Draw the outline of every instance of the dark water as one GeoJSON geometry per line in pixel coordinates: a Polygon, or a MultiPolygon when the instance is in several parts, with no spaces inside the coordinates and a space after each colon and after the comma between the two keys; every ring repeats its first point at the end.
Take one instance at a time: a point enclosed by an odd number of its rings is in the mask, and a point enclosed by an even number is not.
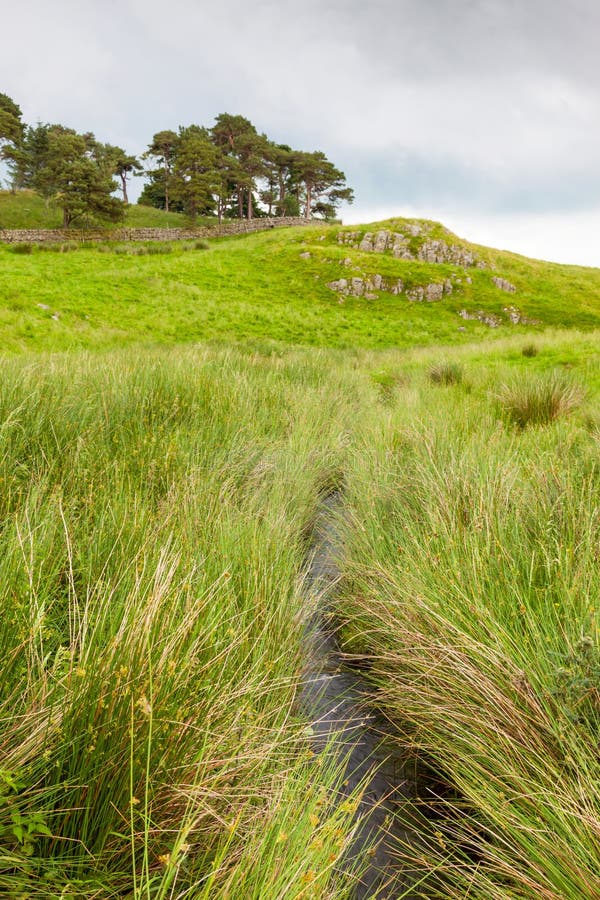
{"type": "Polygon", "coordinates": [[[334,494],[324,500],[315,528],[306,584],[307,597],[314,612],[305,634],[305,662],[301,700],[302,711],[312,722],[315,752],[329,752],[346,761],[343,792],[340,799],[366,781],[367,786],[356,814],[361,823],[346,858],[347,866],[357,860],[368,862],[354,893],[355,900],[374,898],[381,900],[409,896],[412,877],[399,861],[393,846],[418,843],[415,828],[401,825],[397,813],[414,794],[414,778],[409,761],[400,757],[385,741],[385,725],[369,702],[370,688],[363,675],[346,664],[339,649],[329,609],[339,575],[336,563],[336,533],[333,515],[341,509],[341,496],[334,494]]]}

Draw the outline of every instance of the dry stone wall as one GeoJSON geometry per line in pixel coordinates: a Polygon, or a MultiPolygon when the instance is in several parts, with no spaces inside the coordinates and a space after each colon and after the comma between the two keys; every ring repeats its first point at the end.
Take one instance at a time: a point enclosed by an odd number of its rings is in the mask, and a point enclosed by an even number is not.
{"type": "Polygon", "coordinates": [[[110,230],[45,229],[27,230],[23,229],[17,230],[0,229],[0,242],[9,243],[59,243],[73,241],[85,242],[104,241],[167,241],[197,239],[250,233],[274,228],[311,225],[324,223],[297,217],[280,217],[267,219],[240,220],[219,225],[194,228],[123,228],[110,230]]]}

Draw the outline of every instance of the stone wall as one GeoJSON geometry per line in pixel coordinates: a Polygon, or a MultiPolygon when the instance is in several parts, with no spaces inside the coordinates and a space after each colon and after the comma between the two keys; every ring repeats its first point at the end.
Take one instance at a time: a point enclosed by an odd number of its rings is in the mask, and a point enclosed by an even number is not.
{"type": "Polygon", "coordinates": [[[249,220],[238,220],[218,225],[193,228],[122,228],[110,230],[47,229],[29,230],[16,230],[0,229],[0,242],[9,243],[30,243],[78,241],[82,242],[105,241],[167,241],[208,238],[221,236],[243,234],[275,228],[316,224],[315,220],[310,221],[297,217],[278,217],[269,219],[261,218],[249,220]]]}

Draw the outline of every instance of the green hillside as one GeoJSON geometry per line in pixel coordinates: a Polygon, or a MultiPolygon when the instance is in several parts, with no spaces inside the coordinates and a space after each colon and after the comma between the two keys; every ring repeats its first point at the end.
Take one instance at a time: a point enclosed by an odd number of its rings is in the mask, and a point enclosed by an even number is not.
{"type": "Polygon", "coordinates": [[[177,343],[191,341],[252,341],[270,339],[294,344],[346,348],[414,347],[443,343],[460,344],[536,334],[551,328],[593,329],[600,326],[600,270],[546,263],[466,244],[435,223],[395,220],[359,228],[318,225],[210,241],[208,246],[193,243],[76,245],[25,247],[0,245],[0,317],[5,351],[105,347],[133,343],[177,343]],[[402,252],[411,258],[397,258],[392,247],[380,252],[359,249],[365,233],[406,234],[402,252]],[[469,266],[453,261],[438,263],[418,258],[432,252],[474,262],[469,266]],[[501,278],[515,288],[514,293],[501,290],[493,281],[501,278]],[[436,300],[420,299],[419,290],[433,290],[436,300]],[[328,287],[342,279],[349,283],[345,290],[328,287]],[[360,280],[359,297],[352,292],[352,278],[360,280]],[[394,294],[401,280],[403,292],[394,294]]]}
{"type": "MultiPolygon", "coordinates": [[[[23,190],[16,193],[8,191],[0,191],[0,229],[53,229],[62,227],[62,211],[56,206],[46,202],[40,195],[30,190],[23,190]]],[[[104,228],[127,227],[182,227],[187,224],[184,216],[179,213],[167,213],[163,210],[135,204],[127,206],[124,222],[117,225],[102,223],[100,227],[104,228]]]]}

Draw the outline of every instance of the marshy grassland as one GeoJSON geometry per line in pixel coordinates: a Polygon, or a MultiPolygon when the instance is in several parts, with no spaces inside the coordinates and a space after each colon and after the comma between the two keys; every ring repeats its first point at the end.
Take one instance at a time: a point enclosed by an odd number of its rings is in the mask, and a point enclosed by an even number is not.
{"type": "Polygon", "coordinates": [[[5,353],[0,363],[0,893],[15,898],[254,900],[351,900],[355,875],[341,864],[355,832],[358,794],[338,800],[343,768],[311,748],[311,726],[300,710],[304,627],[310,616],[304,584],[310,533],[322,500],[333,488],[342,492],[337,560],[341,575],[334,601],[343,652],[372,684],[373,703],[387,721],[398,755],[414,758],[419,776],[412,800],[397,816],[427,821],[419,846],[397,846],[398,865],[419,873],[410,897],[572,900],[597,897],[600,860],[600,652],[598,626],[600,519],[600,310],[597,271],[554,266],[488,251],[488,263],[519,286],[518,305],[542,324],[489,328],[456,315],[466,303],[496,311],[499,301],[485,268],[440,304],[411,304],[403,297],[339,299],[326,285],[348,254],[369,271],[429,278],[443,266],[357,253],[337,244],[336,230],[312,228],[211,243],[209,249],[178,248],[146,254],[110,245],[67,252],[0,250],[1,322],[5,353]]]}

